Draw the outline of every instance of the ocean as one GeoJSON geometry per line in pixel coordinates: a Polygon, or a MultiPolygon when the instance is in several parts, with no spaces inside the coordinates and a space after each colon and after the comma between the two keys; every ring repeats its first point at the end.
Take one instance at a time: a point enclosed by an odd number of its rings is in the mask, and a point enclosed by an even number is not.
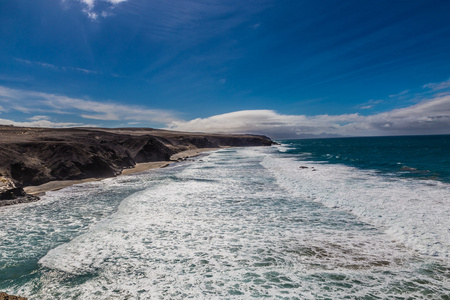
{"type": "Polygon", "coordinates": [[[49,192],[38,202],[0,208],[0,291],[36,299],[245,299],[259,298],[280,299],[450,299],[450,136],[353,138],[279,141],[280,145],[271,147],[227,148],[161,169],[76,185],[59,191],[49,192]]]}

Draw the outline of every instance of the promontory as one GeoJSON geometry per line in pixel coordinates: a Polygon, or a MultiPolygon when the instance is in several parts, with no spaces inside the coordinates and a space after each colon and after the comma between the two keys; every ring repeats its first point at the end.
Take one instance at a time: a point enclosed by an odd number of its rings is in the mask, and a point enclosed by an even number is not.
{"type": "Polygon", "coordinates": [[[153,162],[172,162],[177,153],[192,150],[199,150],[213,148],[257,146],[269,146],[275,143],[270,138],[258,135],[190,133],[147,128],[35,128],[7,126],[0,126],[0,206],[37,200],[38,198],[24,192],[24,187],[41,185],[53,181],[77,180],[91,178],[104,178],[116,176],[127,170],[135,168],[137,164],[153,162]]]}

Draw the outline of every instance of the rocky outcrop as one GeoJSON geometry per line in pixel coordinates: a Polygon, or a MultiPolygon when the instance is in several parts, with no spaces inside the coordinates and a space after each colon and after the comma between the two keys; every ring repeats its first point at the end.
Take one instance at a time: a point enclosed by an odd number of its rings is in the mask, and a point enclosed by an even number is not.
{"type": "Polygon", "coordinates": [[[16,187],[14,183],[10,178],[0,177],[0,207],[10,205],[21,203],[25,203],[32,202],[39,200],[40,198],[36,196],[27,194],[22,187],[16,187]]]}
{"type": "Polygon", "coordinates": [[[40,198],[38,196],[27,194],[23,191],[23,188],[20,188],[23,192],[23,195],[18,197],[16,196],[11,197],[13,198],[8,199],[4,199],[0,200],[0,207],[5,206],[17,204],[24,203],[34,202],[40,200],[40,198]]]}
{"type": "Polygon", "coordinates": [[[0,300],[27,300],[27,298],[18,296],[10,295],[8,295],[8,294],[4,292],[0,292],[0,300]]]}
{"type": "Polygon", "coordinates": [[[75,180],[89,178],[102,178],[115,176],[121,173],[123,169],[132,168],[138,163],[161,161],[169,161],[172,155],[185,150],[200,148],[216,148],[228,146],[238,147],[249,146],[268,146],[274,144],[268,137],[252,135],[232,135],[187,133],[141,128],[104,129],[92,128],[50,129],[13,127],[0,127],[0,175],[12,182],[14,186],[4,189],[0,201],[25,199],[20,187],[25,186],[38,185],[55,180],[75,180]]]}

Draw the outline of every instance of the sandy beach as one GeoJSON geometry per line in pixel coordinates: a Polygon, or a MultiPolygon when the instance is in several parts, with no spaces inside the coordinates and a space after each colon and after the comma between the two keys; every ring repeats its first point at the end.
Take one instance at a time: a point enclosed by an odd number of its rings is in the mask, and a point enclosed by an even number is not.
{"type": "MultiPolygon", "coordinates": [[[[188,158],[197,156],[202,153],[212,151],[216,151],[222,148],[201,148],[199,149],[193,149],[180,152],[171,156],[169,161],[160,161],[154,162],[140,163],[136,164],[134,168],[124,169],[119,176],[123,176],[135,174],[147,171],[153,169],[161,168],[166,167],[171,164],[188,158]]],[[[24,187],[25,192],[29,194],[37,196],[41,196],[45,194],[45,192],[59,190],[72,185],[88,182],[102,180],[106,178],[85,178],[87,179],[75,180],[67,180],[51,181],[41,185],[24,187]]]]}

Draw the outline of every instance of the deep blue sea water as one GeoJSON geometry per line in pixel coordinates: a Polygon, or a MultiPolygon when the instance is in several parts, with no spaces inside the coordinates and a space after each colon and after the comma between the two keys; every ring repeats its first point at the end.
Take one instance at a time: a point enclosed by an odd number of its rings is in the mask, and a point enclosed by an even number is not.
{"type": "Polygon", "coordinates": [[[345,138],[323,139],[297,140],[286,140],[281,142],[285,144],[291,145],[288,153],[301,155],[302,159],[309,160],[323,161],[334,164],[343,164],[363,169],[371,169],[376,170],[385,175],[389,175],[408,178],[425,179],[437,180],[450,183],[450,135],[436,135],[432,136],[406,136],[384,137],[345,138]]]}
{"type": "Polygon", "coordinates": [[[280,146],[225,149],[162,169],[82,184],[46,194],[39,202],[0,208],[0,290],[36,299],[247,299],[259,298],[280,299],[450,299],[450,192],[448,158],[449,136],[433,136],[428,137],[362,138],[281,141],[280,146]]]}

